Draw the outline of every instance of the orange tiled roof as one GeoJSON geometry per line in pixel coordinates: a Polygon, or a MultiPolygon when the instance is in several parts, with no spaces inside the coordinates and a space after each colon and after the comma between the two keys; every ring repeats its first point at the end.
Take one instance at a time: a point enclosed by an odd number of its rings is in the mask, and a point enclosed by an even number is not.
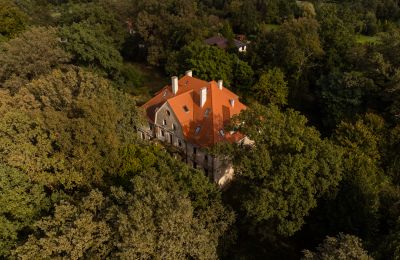
{"type": "Polygon", "coordinates": [[[219,89],[218,84],[214,81],[208,82],[189,76],[184,76],[178,82],[178,91],[175,96],[172,91],[172,87],[168,85],[155,94],[153,98],[143,105],[149,120],[154,123],[156,107],[157,109],[166,102],[169,104],[179,121],[183,129],[183,133],[186,140],[191,143],[204,147],[208,147],[222,141],[229,141],[231,142],[238,141],[244,137],[238,133],[233,134],[221,132],[232,116],[238,114],[242,110],[247,108],[239,101],[238,96],[226,88],[219,89]],[[200,90],[207,86],[207,99],[202,108],[200,105],[200,90]],[[229,100],[234,100],[234,105],[232,106],[229,100]],[[185,113],[184,106],[186,106],[189,111],[185,113]],[[198,126],[201,129],[196,133],[198,126]],[[206,113],[207,109],[210,112],[206,113]]]}

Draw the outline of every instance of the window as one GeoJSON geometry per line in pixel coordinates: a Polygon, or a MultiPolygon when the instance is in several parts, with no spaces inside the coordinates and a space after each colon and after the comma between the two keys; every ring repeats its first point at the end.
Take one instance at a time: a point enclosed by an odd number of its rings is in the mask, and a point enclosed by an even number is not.
{"type": "Polygon", "coordinates": [[[167,91],[165,90],[163,94],[164,99],[167,95],[167,91]]]}
{"type": "Polygon", "coordinates": [[[163,121],[163,125],[167,125],[167,123],[165,119],[163,121]]]}
{"type": "Polygon", "coordinates": [[[182,144],[181,140],[178,140],[178,146],[181,147],[182,145],[182,144]]]}
{"type": "Polygon", "coordinates": [[[211,111],[210,107],[209,109],[208,107],[205,111],[205,112],[204,116],[207,117],[208,117],[211,111]]]}
{"type": "Polygon", "coordinates": [[[223,129],[221,129],[220,131],[219,129],[219,133],[223,138],[225,134],[223,129]]]}
{"type": "Polygon", "coordinates": [[[176,130],[176,126],[173,122],[172,127],[173,128],[171,129],[176,130]]]}
{"type": "Polygon", "coordinates": [[[209,156],[205,155],[204,160],[206,162],[208,162],[208,157],[209,156]]]}
{"type": "Polygon", "coordinates": [[[168,110],[166,110],[166,113],[169,117],[170,115],[170,111],[168,110]]]}
{"type": "Polygon", "coordinates": [[[201,126],[197,126],[199,127],[196,127],[195,132],[196,135],[199,134],[200,130],[201,130],[201,126]]]}
{"type": "Polygon", "coordinates": [[[165,135],[164,130],[161,130],[161,136],[164,137],[165,135]]]}
{"type": "Polygon", "coordinates": [[[195,147],[193,147],[193,154],[197,154],[197,148],[195,147]]]}
{"type": "Polygon", "coordinates": [[[141,139],[145,139],[145,137],[144,133],[141,133],[141,139]]]}
{"type": "Polygon", "coordinates": [[[183,107],[184,112],[187,112],[185,113],[189,112],[189,110],[187,106],[185,104],[183,107]]]}

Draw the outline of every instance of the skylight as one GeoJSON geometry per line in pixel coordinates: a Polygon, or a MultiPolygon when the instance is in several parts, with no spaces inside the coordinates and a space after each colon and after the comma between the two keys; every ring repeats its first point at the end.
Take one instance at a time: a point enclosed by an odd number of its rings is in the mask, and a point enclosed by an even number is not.
{"type": "Polygon", "coordinates": [[[197,126],[199,127],[196,127],[195,132],[196,135],[200,132],[201,128],[201,126],[197,126]]]}

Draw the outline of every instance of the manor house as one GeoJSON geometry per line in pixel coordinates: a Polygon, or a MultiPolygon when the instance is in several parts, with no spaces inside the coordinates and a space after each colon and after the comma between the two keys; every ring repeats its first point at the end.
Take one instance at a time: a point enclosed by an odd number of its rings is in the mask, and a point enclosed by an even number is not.
{"type": "Polygon", "coordinates": [[[166,86],[155,94],[156,95],[142,107],[146,113],[149,125],[139,130],[142,139],[148,139],[156,138],[177,148],[183,156],[185,161],[193,167],[204,169],[207,176],[221,186],[228,182],[233,176],[233,168],[231,163],[223,159],[214,157],[207,153],[207,149],[220,142],[237,142],[248,143],[249,141],[246,137],[237,132],[227,132],[223,129],[229,122],[232,116],[239,113],[247,107],[239,101],[239,97],[224,86],[222,80],[209,82],[198,79],[192,76],[192,71],[187,71],[185,76],[179,79],[175,76],[171,78],[171,84],[166,86]]]}

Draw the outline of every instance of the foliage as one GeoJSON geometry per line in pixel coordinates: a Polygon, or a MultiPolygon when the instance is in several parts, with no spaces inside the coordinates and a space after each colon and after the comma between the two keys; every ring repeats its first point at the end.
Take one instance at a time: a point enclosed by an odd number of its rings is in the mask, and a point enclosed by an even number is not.
{"type": "Polygon", "coordinates": [[[8,37],[12,37],[24,30],[27,24],[27,18],[26,14],[22,12],[19,8],[10,1],[4,0],[0,0],[0,36],[8,37]]]}
{"type": "Polygon", "coordinates": [[[317,252],[314,252],[307,250],[304,251],[304,259],[316,259],[314,260],[321,259],[327,260],[334,259],[338,259],[342,260],[347,259],[358,259],[363,260],[372,259],[364,249],[363,249],[361,240],[355,236],[339,233],[338,237],[327,237],[322,244],[317,247],[317,252]]]}
{"type": "Polygon", "coordinates": [[[92,68],[110,76],[117,76],[122,65],[122,58],[120,54],[113,44],[113,39],[109,36],[106,33],[100,25],[92,25],[86,22],[75,23],[62,29],[60,33],[62,39],[65,43],[64,48],[73,55],[74,63],[92,68]]]}
{"type": "Polygon", "coordinates": [[[77,186],[90,186],[94,183],[101,183],[101,177],[106,173],[113,172],[115,166],[118,162],[118,152],[122,144],[128,144],[136,138],[132,128],[138,125],[138,114],[132,99],[112,88],[109,82],[93,74],[77,68],[70,68],[65,70],[55,70],[50,74],[33,81],[22,88],[12,97],[6,91],[1,92],[2,98],[0,132],[0,142],[2,149],[0,160],[8,165],[18,168],[27,173],[31,179],[53,187],[60,185],[71,188],[77,186]]]}
{"type": "Polygon", "coordinates": [[[0,257],[6,258],[10,256],[11,250],[24,235],[27,230],[31,228],[33,222],[41,217],[41,212],[47,209],[49,200],[46,197],[43,186],[30,181],[28,175],[22,173],[16,169],[8,167],[1,163],[0,170],[0,246],[0,257]]]}
{"type": "Polygon", "coordinates": [[[316,199],[335,187],[341,178],[341,150],[329,142],[320,138],[318,132],[313,128],[307,127],[305,117],[291,110],[282,112],[275,106],[264,107],[260,106],[253,106],[251,110],[244,111],[234,122],[245,122],[236,126],[238,130],[255,142],[255,146],[238,146],[233,154],[233,159],[237,175],[236,184],[231,188],[237,210],[245,216],[241,221],[248,222],[252,225],[261,227],[257,232],[261,235],[272,231],[284,235],[291,235],[300,229],[304,222],[304,218],[312,208],[316,207],[316,199]],[[269,227],[270,231],[262,229],[263,225],[269,227]]]}
{"type": "Polygon", "coordinates": [[[299,80],[305,71],[315,65],[315,59],[324,54],[321,44],[318,33],[319,26],[318,22],[313,19],[305,18],[301,18],[285,22],[278,30],[269,32],[263,35],[261,35],[255,46],[255,51],[259,56],[259,58],[269,62],[272,65],[285,68],[291,75],[292,79],[299,80]]]}
{"type": "Polygon", "coordinates": [[[14,93],[31,80],[40,76],[48,73],[55,68],[70,61],[70,54],[67,53],[61,48],[59,40],[57,37],[57,31],[55,28],[33,27],[32,28],[13,39],[0,45],[0,85],[14,93]]]}
{"type": "Polygon", "coordinates": [[[168,0],[164,1],[152,0],[141,0],[136,3],[135,12],[133,22],[135,30],[143,40],[147,49],[147,61],[153,65],[160,65],[164,64],[168,55],[169,51],[175,51],[192,42],[198,39],[202,39],[210,31],[216,30],[219,28],[213,28],[213,23],[206,17],[199,12],[198,6],[196,1],[184,0],[168,0]]]}
{"type": "Polygon", "coordinates": [[[275,68],[269,70],[265,72],[261,75],[259,80],[253,87],[254,92],[256,96],[257,100],[263,104],[267,104],[269,103],[277,105],[287,105],[287,100],[288,92],[287,83],[285,80],[284,75],[280,69],[275,68]]]}
{"type": "Polygon", "coordinates": [[[367,101],[367,97],[371,95],[376,87],[373,81],[359,72],[353,71],[351,72],[346,72],[342,74],[337,72],[332,72],[326,77],[323,76],[318,83],[321,87],[321,102],[323,107],[323,111],[326,115],[324,119],[325,123],[330,126],[336,126],[341,120],[352,119],[358,114],[366,112],[367,101]]]}
{"type": "Polygon", "coordinates": [[[246,86],[251,85],[252,79],[254,72],[247,62],[241,60],[234,54],[230,54],[217,47],[205,45],[199,42],[195,42],[183,47],[180,51],[171,54],[166,65],[166,69],[167,73],[176,75],[188,69],[192,69],[194,74],[201,79],[210,81],[220,79],[224,80],[224,84],[228,86],[235,84],[238,89],[246,89],[246,86]]]}
{"type": "Polygon", "coordinates": [[[104,6],[98,3],[92,2],[81,4],[83,3],[69,5],[65,6],[65,7],[58,21],[58,24],[66,26],[70,26],[75,23],[84,23],[89,26],[93,29],[97,30],[101,28],[105,35],[110,36],[113,40],[114,45],[118,48],[121,46],[125,39],[127,33],[124,29],[124,24],[117,20],[116,14],[107,10],[108,6],[104,6]]]}
{"type": "MultiPolygon", "coordinates": [[[[24,258],[51,257],[66,256],[72,259],[76,259],[84,257],[139,258],[155,258],[160,257],[168,259],[185,259],[189,257],[204,259],[215,259],[217,255],[217,242],[213,228],[210,224],[195,215],[191,202],[185,192],[181,192],[178,185],[173,179],[173,175],[155,171],[149,167],[146,171],[136,172],[131,181],[132,189],[128,192],[121,188],[112,187],[107,195],[96,190],[91,191],[89,195],[81,200],[62,203],[56,207],[54,216],[45,218],[36,224],[41,231],[30,237],[28,241],[16,250],[16,256],[24,258]]],[[[134,152],[145,152],[142,148],[134,152]]],[[[136,166],[131,169],[137,171],[136,166]]]]}

